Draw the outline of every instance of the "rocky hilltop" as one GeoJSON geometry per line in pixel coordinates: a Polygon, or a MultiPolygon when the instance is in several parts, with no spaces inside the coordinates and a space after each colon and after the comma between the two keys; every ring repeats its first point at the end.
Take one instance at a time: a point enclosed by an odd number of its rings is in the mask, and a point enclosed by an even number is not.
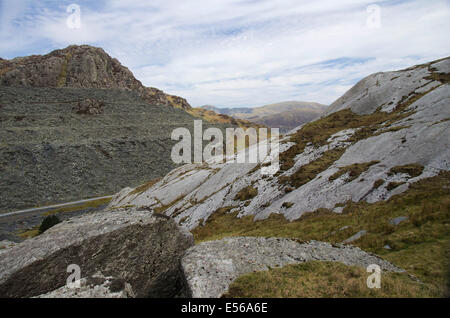
{"type": "Polygon", "coordinates": [[[124,66],[116,59],[108,55],[103,49],[86,45],[80,46],[70,46],[64,49],[54,51],[49,54],[15,58],[11,60],[0,59],[0,86],[43,87],[101,88],[108,89],[125,89],[135,91],[144,101],[154,105],[162,105],[185,109],[192,108],[185,99],[177,96],[169,95],[158,89],[150,87],[144,87],[140,81],[136,79],[130,70],[124,66]]]}

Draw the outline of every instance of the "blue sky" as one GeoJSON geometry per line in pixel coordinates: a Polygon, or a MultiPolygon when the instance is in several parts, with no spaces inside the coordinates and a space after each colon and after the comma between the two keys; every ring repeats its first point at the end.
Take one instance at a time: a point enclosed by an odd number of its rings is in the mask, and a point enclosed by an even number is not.
{"type": "Polygon", "coordinates": [[[275,0],[154,0],[150,1],[130,0],[64,1],[0,0],[0,57],[7,58],[45,53],[74,44],[88,44],[101,47],[128,67],[145,85],[159,88],[169,93],[185,97],[194,106],[209,104],[226,107],[258,106],[288,100],[313,101],[330,104],[364,76],[375,72],[399,69],[450,55],[450,0],[371,1],[359,0],[275,0]],[[74,2],[81,7],[81,29],[67,28],[67,7],[74,2]]]}

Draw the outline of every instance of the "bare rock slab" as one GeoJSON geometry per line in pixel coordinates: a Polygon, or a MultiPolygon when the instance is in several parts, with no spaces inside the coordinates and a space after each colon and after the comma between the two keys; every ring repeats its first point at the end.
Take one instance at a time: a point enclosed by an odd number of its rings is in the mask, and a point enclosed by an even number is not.
{"type": "Polygon", "coordinates": [[[253,237],[234,237],[215,241],[205,242],[190,248],[182,259],[182,268],[186,281],[188,296],[196,298],[215,298],[220,297],[227,291],[230,284],[241,275],[257,271],[267,270],[270,266],[272,268],[314,260],[340,262],[347,265],[367,267],[372,264],[379,265],[382,271],[402,272],[403,270],[380,258],[375,255],[365,252],[357,247],[340,245],[334,246],[328,243],[313,241],[306,243],[300,243],[289,239],[253,237]]]}
{"type": "Polygon", "coordinates": [[[25,241],[2,253],[0,260],[0,297],[33,297],[48,293],[65,286],[70,273],[67,272],[68,266],[74,263],[80,267],[80,278],[88,278],[99,272],[106,277],[112,277],[122,280],[131,286],[132,293],[137,297],[168,297],[183,296],[183,281],[180,269],[180,260],[186,249],[193,245],[193,238],[191,234],[177,225],[173,220],[144,210],[128,209],[118,209],[98,212],[67,220],[57,225],[38,237],[25,241]]]}

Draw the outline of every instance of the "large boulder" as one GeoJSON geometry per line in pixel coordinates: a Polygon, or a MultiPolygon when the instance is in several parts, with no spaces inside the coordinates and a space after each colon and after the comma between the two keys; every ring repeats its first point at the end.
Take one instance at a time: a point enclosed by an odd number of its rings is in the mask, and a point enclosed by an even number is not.
{"type": "Polygon", "coordinates": [[[69,277],[68,266],[74,264],[79,266],[81,273],[80,278],[90,279],[99,273],[104,277],[111,277],[129,285],[131,289],[127,294],[139,297],[167,297],[184,296],[183,281],[180,270],[180,260],[186,249],[193,245],[193,238],[191,234],[178,226],[172,219],[145,210],[129,209],[115,209],[89,214],[64,221],[37,237],[26,241],[2,253],[0,260],[0,297],[31,297],[45,294],[65,286],[69,277]]]}
{"type": "Polygon", "coordinates": [[[339,262],[347,265],[367,267],[373,264],[379,265],[382,271],[403,272],[403,270],[380,258],[375,255],[365,252],[357,247],[341,245],[332,245],[328,243],[315,241],[303,243],[288,239],[255,237],[236,237],[201,243],[189,249],[182,260],[182,268],[186,281],[188,296],[196,298],[215,298],[220,297],[227,291],[230,284],[237,278],[242,275],[256,271],[262,271],[271,268],[310,261],[322,261],[339,262]]]}

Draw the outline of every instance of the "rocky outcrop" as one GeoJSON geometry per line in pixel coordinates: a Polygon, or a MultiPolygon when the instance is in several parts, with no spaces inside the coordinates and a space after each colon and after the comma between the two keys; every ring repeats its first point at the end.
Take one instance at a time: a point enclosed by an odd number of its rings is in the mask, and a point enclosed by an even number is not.
{"type": "Polygon", "coordinates": [[[358,114],[370,114],[380,108],[384,111],[391,112],[401,102],[406,100],[413,95],[426,93],[443,84],[448,84],[450,69],[450,57],[425,64],[419,65],[401,71],[375,73],[366,77],[359,82],[341,97],[328,107],[323,116],[325,116],[343,109],[349,109],[358,114]]]}
{"type": "Polygon", "coordinates": [[[372,254],[367,253],[356,247],[339,245],[335,247],[328,243],[314,241],[302,243],[287,239],[251,237],[233,237],[217,241],[205,242],[190,248],[182,260],[182,267],[188,288],[189,296],[197,298],[215,298],[220,297],[227,291],[230,284],[239,276],[256,271],[268,270],[268,268],[280,267],[291,264],[301,263],[314,260],[337,262],[352,266],[361,266],[365,268],[372,264],[379,265],[382,271],[399,272],[403,271],[390,263],[372,254]]]}
{"type": "Polygon", "coordinates": [[[0,86],[52,87],[92,88],[115,89],[125,89],[135,91],[147,102],[153,105],[162,105],[185,109],[192,108],[185,99],[180,97],[166,94],[158,89],[150,87],[144,87],[141,82],[136,79],[129,69],[120,64],[118,60],[109,56],[103,49],[86,45],[78,46],[73,45],[61,50],[57,50],[45,55],[36,55],[8,60],[0,60],[0,86]]]}
{"type": "Polygon", "coordinates": [[[422,179],[435,176],[441,171],[450,171],[450,131],[449,120],[450,86],[448,82],[450,71],[450,58],[400,71],[375,74],[363,80],[333,104],[322,118],[296,129],[282,139],[279,150],[281,170],[272,177],[262,177],[257,164],[209,164],[184,166],[173,171],[159,182],[144,191],[136,191],[130,188],[122,190],[111,202],[111,206],[134,205],[163,210],[166,215],[174,217],[178,222],[188,228],[193,229],[207,220],[213,212],[225,207],[231,212],[237,212],[238,217],[254,215],[256,220],[266,218],[273,213],[282,214],[289,220],[299,219],[303,214],[323,208],[340,213],[348,201],[366,201],[370,203],[388,199],[407,190],[409,185],[422,179]],[[239,192],[250,185],[257,190],[254,199],[243,201],[236,199],[239,192]]]}
{"type": "MultiPolygon", "coordinates": [[[[37,237],[26,241],[2,253],[0,260],[0,297],[31,297],[49,293],[66,285],[68,266],[74,264],[79,265],[84,288],[88,285],[96,286],[100,293],[112,293],[124,291],[137,297],[173,297],[183,295],[183,281],[180,275],[180,259],[186,249],[193,245],[193,236],[188,232],[178,227],[173,221],[163,216],[150,213],[146,210],[126,209],[118,209],[93,213],[64,221],[37,237]],[[95,277],[104,277],[109,279],[99,280],[95,277]]],[[[48,296],[69,292],[64,288],[48,296]]]]}
{"type": "Polygon", "coordinates": [[[76,114],[93,115],[98,115],[103,113],[105,105],[103,101],[94,100],[89,98],[84,100],[77,103],[73,110],[74,110],[76,114]]]}

